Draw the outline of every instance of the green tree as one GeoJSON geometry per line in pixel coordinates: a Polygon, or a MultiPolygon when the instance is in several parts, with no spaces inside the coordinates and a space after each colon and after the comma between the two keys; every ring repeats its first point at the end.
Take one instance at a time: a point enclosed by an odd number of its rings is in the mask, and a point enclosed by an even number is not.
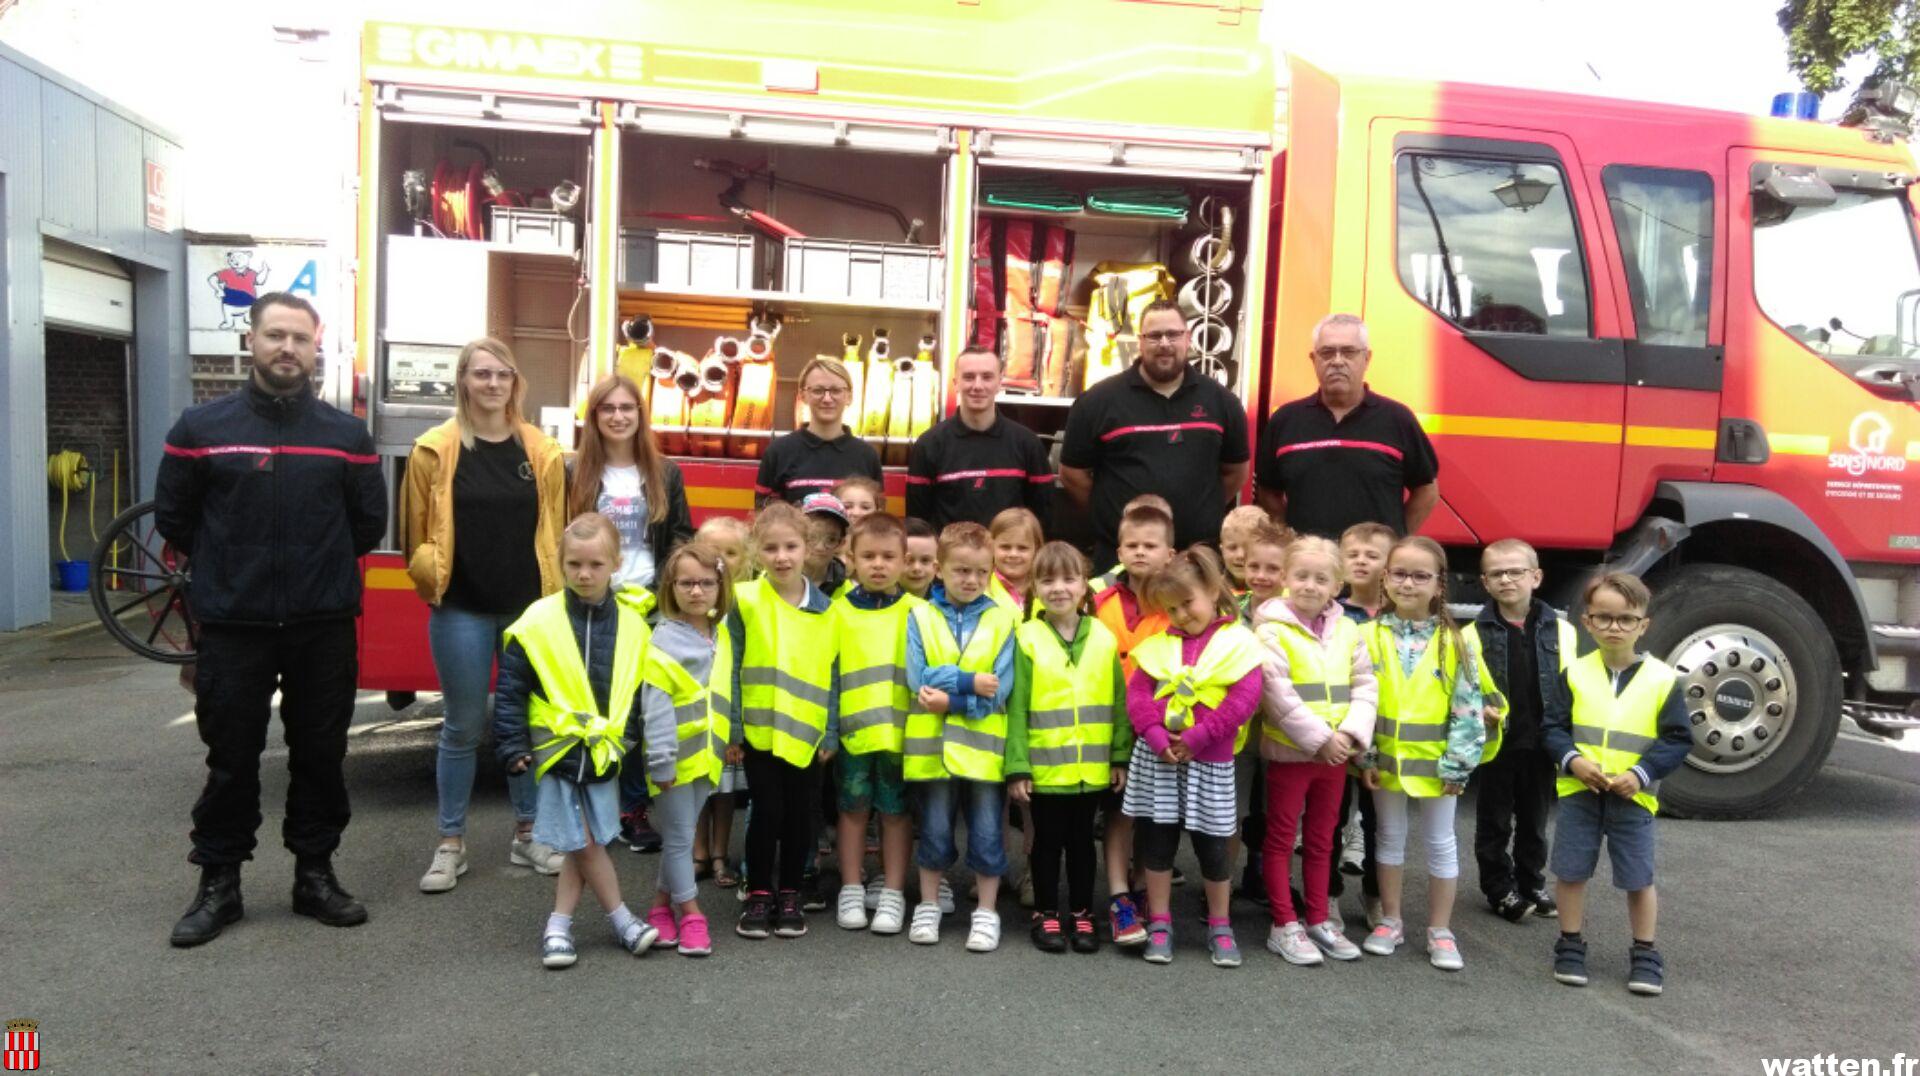
{"type": "Polygon", "coordinates": [[[1872,55],[1876,64],[1866,81],[1887,80],[1910,82],[1920,70],[1920,3],[1915,0],[1787,0],[1778,11],[1778,23],[1787,37],[1788,66],[1810,92],[1827,94],[1847,87],[1841,68],[1857,57],[1872,55]]]}

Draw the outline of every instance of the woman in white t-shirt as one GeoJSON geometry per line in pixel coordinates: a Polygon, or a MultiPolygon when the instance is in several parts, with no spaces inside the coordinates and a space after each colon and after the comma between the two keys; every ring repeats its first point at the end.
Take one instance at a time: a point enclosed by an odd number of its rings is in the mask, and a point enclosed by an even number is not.
{"type": "Polygon", "coordinates": [[[652,588],[656,567],[674,544],[691,539],[694,533],[680,469],[657,449],[637,384],[621,374],[612,374],[596,384],[587,397],[586,414],[589,420],[582,428],[579,448],[569,470],[568,517],[597,511],[613,522],[621,537],[622,562],[614,578],[614,583],[652,588]]]}

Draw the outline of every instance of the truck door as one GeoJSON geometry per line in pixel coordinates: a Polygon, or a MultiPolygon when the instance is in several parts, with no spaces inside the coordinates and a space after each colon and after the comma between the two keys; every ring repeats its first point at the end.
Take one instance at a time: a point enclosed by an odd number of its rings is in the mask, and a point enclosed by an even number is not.
{"type": "Polygon", "coordinates": [[[1591,191],[1571,140],[1549,132],[1382,117],[1371,124],[1365,306],[1374,358],[1367,374],[1372,388],[1409,405],[1421,419],[1441,459],[1440,494],[1468,531],[1448,534],[1447,513],[1437,511],[1427,531],[1443,541],[1474,542],[1519,535],[1541,546],[1603,548],[1615,535],[1613,510],[1621,464],[1625,354],[1591,191]]]}

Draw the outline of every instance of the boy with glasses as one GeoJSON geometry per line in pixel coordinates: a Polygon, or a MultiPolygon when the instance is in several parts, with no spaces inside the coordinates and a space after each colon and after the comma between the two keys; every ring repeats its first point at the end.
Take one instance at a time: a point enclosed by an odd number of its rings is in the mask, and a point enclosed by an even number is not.
{"type": "Polygon", "coordinates": [[[1692,737],[1675,670],[1658,659],[1636,653],[1636,645],[1650,625],[1650,591],[1637,576],[1614,571],[1594,579],[1584,590],[1584,621],[1600,649],[1570,662],[1543,717],[1542,737],[1561,774],[1556,786],[1560,800],[1551,860],[1560,912],[1561,933],[1554,947],[1554,977],[1563,984],[1583,987],[1588,981],[1586,943],[1581,933],[1586,883],[1594,872],[1603,840],[1609,849],[1615,887],[1626,891],[1632,936],[1628,990],[1655,996],[1663,991],[1664,961],[1655,947],[1657,899],[1653,878],[1658,781],[1678,767],[1691,749],[1692,737]]]}
{"type": "Polygon", "coordinates": [[[1550,696],[1560,675],[1577,654],[1577,638],[1573,625],[1534,595],[1543,578],[1535,549],[1521,539],[1509,538],[1492,543],[1483,551],[1481,581],[1491,599],[1462,635],[1482,653],[1484,670],[1510,707],[1499,752],[1475,771],[1474,782],[1477,788],[1475,850],[1481,887],[1492,911],[1511,922],[1519,923],[1529,914],[1554,919],[1558,906],[1545,888],[1546,827],[1554,796],[1555,763],[1541,742],[1542,701],[1550,696]]]}

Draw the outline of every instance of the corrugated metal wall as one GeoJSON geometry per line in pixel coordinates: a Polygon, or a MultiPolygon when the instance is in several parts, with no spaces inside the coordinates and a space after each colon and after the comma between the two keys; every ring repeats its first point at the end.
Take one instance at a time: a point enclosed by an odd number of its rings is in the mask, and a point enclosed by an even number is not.
{"type": "Polygon", "coordinates": [[[179,147],[169,136],[10,49],[0,45],[0,237],[7,253],[0,272],[5,317],[0,319],[0,421],[5,427],[6,455],[0,469],[0,631],[43,623],[50,615],[45,426],[45,346],[40,277],[43,235],[113,254],[129,265],[134,275],[134,439],[138,497],[150,495],[165,432],[190,397],[185,321],[185,240],[179,228],[179,147]],[[175,228],[165,232],[146,227],[146,160],[168,167],[175,184],[175,228]]]}

